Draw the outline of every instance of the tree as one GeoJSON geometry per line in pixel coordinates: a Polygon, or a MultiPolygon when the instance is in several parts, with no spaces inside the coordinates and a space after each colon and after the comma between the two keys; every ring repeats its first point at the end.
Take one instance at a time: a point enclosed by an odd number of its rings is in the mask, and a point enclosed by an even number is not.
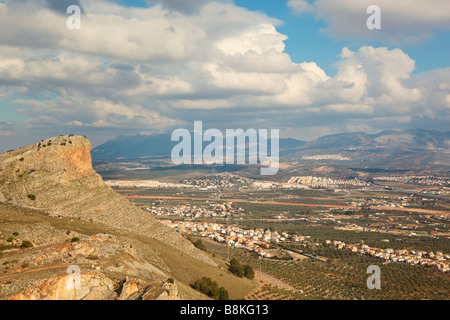
{"type": "Polygon", "coordinates": [[[229,271],[233,274],[239,277],[243,277],[244,275],[244,269],[236,258],[232,258],[230,262],[230,266],[229,271]]]}
{"type": "Polygon", "coordinates": [[[244,265],[243,268],[244,272],[244,276],[249,279],[253,279],[255,277],[255,273],[253,267],[249,265],[244,265]]]}
{"type": "Polygon", "coordinates": [[[207,250],[205,246],[201,240],[199,238],[197,241],[193,242],[194,246],[199,249],[204,251],[208,251],[207,250]]]}
{"type": "Polygon", "coordinates": [[[229,296],[228,292],[224,287],[220,287],[219,292],[219,300],[229,300],[229,296]]]}

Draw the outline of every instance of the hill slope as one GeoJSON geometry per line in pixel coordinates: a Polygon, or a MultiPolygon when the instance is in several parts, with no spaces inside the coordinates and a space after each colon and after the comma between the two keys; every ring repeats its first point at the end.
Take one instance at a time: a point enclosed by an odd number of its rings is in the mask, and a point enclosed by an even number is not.
{"type": "MultiPolygon", "coordinates": [[[[3,222],[0,228],[0,244],[4,250],[0,262],[18,261],[12,270],[15,280],[23,271],[23,264],[38,270],[32,273],[40,287],[50,287],[44,292],[33,290],[21,293],[16,291],[25,288],[31,278],[24,276],[15,286],[5,285],[1,287],[0,296],[4,298],[16,293],[18,298],[50,298],[58,296],[73,298],[118,298],[111,289],[113,284],[120,286],[120,279],[127,276],[140,277],[141,284],[129,284],[140,289],[141,296],[156,286],[160,288],[171,285],[163,281],[172,276],[179,281],[177,290],[184,287],[185,297],[199,298],[188,286],[192,281],[206,275],[218,278],[220,273],[224,273],[206,253],[197,249],[178,233],[160,223],[105,185],[100,177],[92,168],[89,142],[85,137],[71,136],[60,136],[26,147],[0,154],[0,218],[3,222]],[[83,295],[64,291],[56,294],[65,278],[67,265],[74,264],[87,268],[92,264],[92,260],[102,266],[102,272],[95,269],[96,275],[87,274],[83,280],[88,287],[93,283],[101,283],[102,290],[95,288],[83,295]],[[21,244],[24,239],[31,241],[35,247],[23,251],[11,245],[21,244]],[[18,233],[11,242],[5,241],[14,233],[18,233]],[[77,237],[75,245],[66,241],[77,237]]],[[[252,286],[248,283],[225,273],[226,280],[237,288],[252,286]]],[[[157,298],[156,294],[145,296],[157,298]]]]}

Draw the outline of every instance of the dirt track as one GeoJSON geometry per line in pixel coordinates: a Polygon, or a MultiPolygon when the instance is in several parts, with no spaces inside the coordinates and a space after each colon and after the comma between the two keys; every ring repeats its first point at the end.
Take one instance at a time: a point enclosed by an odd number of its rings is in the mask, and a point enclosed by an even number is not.
{"type": "Polygon", "coordinates": [[[36,268],[29,269],[13,272],[7,274],[2,276],[0,276],[0,280],[3,279],[7,279],[9,278],[21,276],[21,275],[31,273],[47,270],[56,269],[63,269],[68,267],[70,265],[66,264],[68,265],[61,265],[51,266],[36,268]]]}

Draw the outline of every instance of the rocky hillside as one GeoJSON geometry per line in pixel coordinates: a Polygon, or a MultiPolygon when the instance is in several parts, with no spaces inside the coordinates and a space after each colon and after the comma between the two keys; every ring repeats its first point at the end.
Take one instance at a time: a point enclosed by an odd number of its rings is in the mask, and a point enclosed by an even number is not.
{"type": "MultiPolygon", "coordinates": [[[[44,140],[30,146],[0,154],[0,264],[4,271],[0,278],[0,298],[29,299],[51,299],[55,298],[70,299],[115,299],[124,298],[125,285],[131,281],[136,282],[135,289],[126,298],[171,298],[178,297],[201,298],[188,285],[201,276],[217,276],[221,271],[214,260],[204,252],[197,249],[187,240],[178,233],[163,225],[105,185],[100,177],[92,168],[89,141],[84,137],[70,135],[44,140]],[[82,271],[83,292],[66,290],[62,285],[66,281],[68,265],[78,265],[82,271]],[[167,282],[168,277],[175,279],[175,283],[167,282]],[[124,280],[128,275],[131,280],[124,280]]],[[[226,275],[238,288],[240,281],[226,275]]]]}
{"type": "Polygon", "coordinates": [[[163,241],[183,250],[204,261],[213,264],[211,260],[172,230],[153,219],[103,183],[102,178],[92,169],[92,162],[90,154],[91,146],[87,138],[75,136],[60,136],[60,137],[44,140],[36,144],[0,155],[0,201],[6,201],[13,204],[43,210],[54,216],[72,217],[88,221],[101,223],[114,227],[119,227],[127,230],[163,241]]]}

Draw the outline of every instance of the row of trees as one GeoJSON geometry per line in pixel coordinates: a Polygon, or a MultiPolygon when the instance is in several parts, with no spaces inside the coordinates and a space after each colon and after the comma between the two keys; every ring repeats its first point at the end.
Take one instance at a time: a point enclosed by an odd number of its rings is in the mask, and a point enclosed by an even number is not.
{"type": "Polygon", "coordinates": [[[244,277],[244,276],[249,279],[253,279],[255,275],[253,267],[247,264],[245,265],[241,265],[239,261],[235,258],[231,258],[230,264],[229,271],[233,274],[239,277],[244,277]]]}

